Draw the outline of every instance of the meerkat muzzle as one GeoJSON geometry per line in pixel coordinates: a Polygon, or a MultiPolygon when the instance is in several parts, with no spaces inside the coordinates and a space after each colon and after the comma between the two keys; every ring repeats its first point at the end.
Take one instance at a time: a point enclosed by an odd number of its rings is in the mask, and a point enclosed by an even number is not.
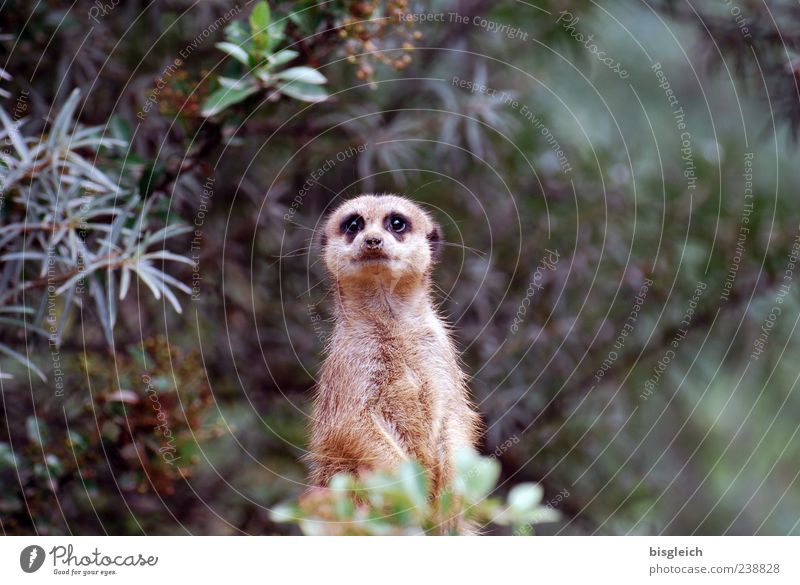
{"type": "Polygon", "coordinates": [[[382,238],[374,236],[370,236],[365,239],[362,244],[362,249],[367,252],[373,252],[377,251],[382,250],[383,246],[383,242],[382,238]]]}

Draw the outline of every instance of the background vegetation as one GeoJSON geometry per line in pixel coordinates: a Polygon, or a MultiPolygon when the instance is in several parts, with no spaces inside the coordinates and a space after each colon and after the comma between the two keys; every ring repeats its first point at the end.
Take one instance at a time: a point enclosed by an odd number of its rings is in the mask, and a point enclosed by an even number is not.
{"type": "MultiPolygon", "coordinates": [[[[0,9],[0,178],[0,524],[5,534],[181,534],[296,533],[283,504],[305,490],[304,448],[314,379],[330,327],[326,284],[313,247],[314,229],[339,200],[366,191],[402,192],[427,205],[443,225],[449,245],[436,272],[439,300],[454,329],[487,430],[480,450],[499,465],[497,495],[532,511],[539,494],[517,484],[536,481],[545,490],[536,520],[561,518],[537,528],[540,534],[799,534],[800,528],[797,356],[800,161],[797,154],[799,9],[792,2],[720,2],[708,9],[681,2],[481,1],[194,2],[182,0],[111,2],[5,2],[0,9]]],[[[481,521],[492,534],[524,533],[493,499],[481,521]]]]}

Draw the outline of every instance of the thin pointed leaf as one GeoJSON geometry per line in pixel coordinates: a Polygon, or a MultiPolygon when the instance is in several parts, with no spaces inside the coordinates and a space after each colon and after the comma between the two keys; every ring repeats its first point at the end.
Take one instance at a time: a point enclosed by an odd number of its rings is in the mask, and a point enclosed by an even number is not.
{"type": "Polygon", "coordinates": [[[113,347],[113,336],[109,312],[103,288],[99,281],[98,274],[93,274],[90,278],[90,288],[91,296],[94,298],[95,304],[103,333],[109,346],[113,347]]]}
{"type": "Polygon", "coordinates": [[[32,362],[28,358],[4,344],[0,343],[0,353],[3,353],[20,363],[24,365],[38,376],[43,382],[47,382],[47,379],[43,372],[32,362]]]}
{"type": "Polygon", "coordinates": [[[144,270],[161,285],[170,285],[187,294],[191,294],[191,289],[185,284],[173,277],[147,263],[148,264],[142,264],[144,270]]]}
{"type": "Polygon", "coordinates": [[[0,317],[0,323],[4,323],[28,331],[47,337],[49,333],[43,329],[30,323],[17,319],[10,318],[6,317],[0,317]]]}
{"type": "Polygon", "coordinates": [[[36,312],[31,308],[26,306],[18,305],[7,305],[9,306],[0,307],[0,313],[12,313],[29,314],[33,314],[36,312]]]}
{"type": "Polygon", "coordinates": [[[142,259],[151,260],[157,259],[174,261],[194,266],[194,261],[187,257],[163,250],[149,253],[141,256],[142,259]]]}
{"type": "Polygon", "coordinates": [[[64,143],[68,132],[73,122],[73,117],[79,101],[80,95],[80,90],[76,88],[72,92],[56,117],[52,127],[48,141],[51,150],[56,151],[58,147],[64,143]]]}
{"type": "Polygon", "coordinates": [[[116,217],[112,225],[111,231],[104,247],[106,253],[111,250],[112,246],[115,245],[118,240],[126,219],[128,218],[130,212],[136,204],[138,198],[133,197],[125,206],[123,212],[116,217]]]}
{"type": "Polygon", "coordinates": [[[77,287],[72,287],[67,292],[65,298],[61,316],[56,334],[55,345],[60,346],[66,324],[68,320],[68,317],[74,302],[77,287]]]}
{"type": "Polygon", "coordinates": [[[115,284],[116,284],[114,272],[110,268],[106,270],[106,286],[107,290],[106,297],[106,301],[108,309],[110,327],[113,331],[117,318],[117,298],[115,292],[115,284]]]}
{"type": "Polygon", "coordinates": [[[153,243],[160,242],[173,237],[186,233],[192,232],[194,228],[188,225],[170,224],[146,236],[143,241],[144,245],[148,246],[153,243]]]}
{"type": "Polygon", "coordinates": [[[161,297],[161,289],[158,285],[143,267],[144,267],[144,263],[137,263],[133,265],[132,269],[151,291],[151,292],[158,301],[161,297]]]}
{"type": "Polygon", "coordinates": [[[101,187],[94,189],[100,192],[108,191],[114,193],[119,192],[119,188],[110,178],[100,171],[94,166],[80,156],[73,152],[67,152],[67,160],[82,170],[92,181],[83,181],[83,183],[89,183],[93,185],[97,184],[101,187]]]}
{"type": "Polygon", "coordinates": [[[122,271],[120,287],[119,300],[123,300],[126,296],[129,288],[131,277],[130,279],[131,271],[126,264],[122,266],[122,271]]]}
{"type": "Polygon", "coordinates": [[[171,290],[166,286],[163,289],[164,296],[170,303],[178,314],[182,314],[182,308],[177,298],[171,290]]]}
{"type": "Polygon", "coordinates": [[[55,295],[58,296],[62,294],[66,291],[74,286],[79,281],[84,278],[92,276],[97,267],[90,268],[88,265],[84,270],[78,272],[72,276],[59,287],[55,290],[55,295]]]}
{"type": "Polygon", "coordinates": [[[0,108],[0,120],[6,129],[6,134],[19,154],[20,158],[23,162],[29,162],[32,157],[22,137],[19,132],[18,125],[13,122],[8,116],[3,108],[0,108]]]}

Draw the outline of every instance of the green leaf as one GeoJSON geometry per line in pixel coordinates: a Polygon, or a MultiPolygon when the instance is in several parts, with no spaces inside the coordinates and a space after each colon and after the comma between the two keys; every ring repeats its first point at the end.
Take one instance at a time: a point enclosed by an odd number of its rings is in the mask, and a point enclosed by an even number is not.
{"type": "Polygon", "coordinates": [[[305,66],[300,66],[287,69],[276,74],[276,77],[284,81],[295,81],[315,85],[325,84],[328,80],[319,71],[313,68],[305,66]]]}
{"type": "Polygon", "coordinates": [[[209,117],[215,115],[229,107],[242,101],[258,91],[258,87],[252,85],[242,89],[236,89],[222,88],[212,93],[206,101],[202,110],[202,116],[209,117]]]}
{"type": "Polygon", "coordinates": [[[47,425],[34,416],[29,416],[26,420],[25,426],[28,439],[33,442],[41,446],[47,441],[47,425]]]}
{"type": "Polygon", "coordinates": [[[45,374],[32,362],[28,358],[4,344],[0,343],[0,352],[7,355],[16,361],[24,365],[38,376],[43,382],[47,381],[45,374]]]}
{"type": "Polygon", "coordinates": [[[78,433],[74,431],[70,430],[68,433],[68,446],[74,450],[83,450],[87,445],[86,441],[83,436],[78,433]]]}
{"type": "Polygon", "coordinates": [[[0,313],[11,313],[30,314],[34,314],[35,312],[32,308],[22,305],[9,305],[4,307],[0,307],[0,313]]]}
{"type": "Polygon", "coordinates": [[[413,461],[406,461],[400,466],[399,473],[401,482],[407,496],[415,506],[421,510],[426,508],[428,499],[427,480],[426,476],[421,466],[417,463],[413,461]]]}
{"type": "Polygon", "coordinates": [[[349,496],[347,492],[352,488],[352,477],[345,473],[336,473],[330,480],[328,484],[328,489],[335,493],[338,498],[339,493],[349,496]]]}
{"type": "Polygon", "coordinates": [[[153,267],[144,261],[140,261],[135,265],[134,269],[139,277],[150,289],[156,299],[159,300],[162,294],[173,307],[178,314],[182,313],[182,308],[176,296],[170,289],[169,284],[188,294],[192,293],[189,287],[158,269],[153,267]]]}
{"type": "Polygon", "coordinates": [[[250,15],[250,28],[253,33],[253,41],[258,48],[262,49],[266,48],[269,42],[269,30],[270,20],[269,5],[265,2],[258,2],[253,9],[253,11],[250,15]]]}
{"type": "Polygon", "coordinates": [[[269,5],[266,1],[257,2],[249,18],[250,25],[253,33],[257,33],[262,31],[268,27],[270,23],[271,17],[269,5]]]}
{"type": "Polygon", "coordinates": [[[532,525],[523,523],[523,524],[514,526],[514,536],[531,536],[535,534],[534,530],[532,525]]]}
{"type": "Polygon", "coordinates": [[[142,255],[140,258],[143,260],[166,260],[178,262],[192,266],[195,264],[193,260],[184,256],[164,250],[159,250],[142,255]]]}
{"type": "Polygon", "coordinates": [[[353,518],[355,507],[354,501],[349,493],[339,493],[334,502],[334,509],[337,518],[343,521],[347,521],[353,518]]]}
{"type": "Polygon", "coordinates": [[[8,318],[4,317],[0,317],[0,324],[13,326],[19,328],[27,328],[28,332],[35,333],[44,337],[49,337],[50,332],[43,329],[37,326],[31,324],[19,319],[8,318]]]}
{"type": "Polygon", "coordinates": [[[228,89],[239,90],[244,89],[252,85],[252,81],[247,78],[235,79],[222,76],[218,78],[218,81],[222,87],[228,89]]]}
{"type": "Polygon", "coordinates": [[[536,509],[541,502],[543,491],[540,485],[529,483],[525,483],[514,486],[508,494],[508,503],[510,510],[514,513],[526,513],[536,509]]]}
{"type": "Polygon", "coordinates": [[[283,83],[278,85],[278,89],[284,94],[295,99],[306,102],[321,102],[326,100],[328,96],[326,90],[318,85],[309,84],[295,81],[290,83],[283,83]]]}
{"type": "Polygon", "coordinates": [[[5,129],[7,135],[6,140],[11,142],[14,146],[20,158],[24,162],[31,160],[31,154],[19,130],[19,126],[8,116],[3,108],[0,108],[0,121],[5,129]]]}
{"type": "Polygon", "coordinates": [[[151,383],[154,389],[155,389],[160,393],[170,392],[174,390],[174,387],[169,378],[162,376],[154,375],[151,380],[151,383]]]}
{"type": "Polygon", "coordinates": [[[295,522],[302,517],[300,510],[298,509],[296,505],[289,503],[281,503],[273,507],[269,514],[272,521],[277,522],[295,522]]]}
{"type": "Polygon", "coordinates": [[[455,510],[456,500],[453,493],[450,489],[445,489],[442,493],[439,498],[438,504],[439,512],[443,517],[447,517],[451,514],[451,510],[455,510]]]}
{"type": "Polygon", "coordinates": [[[261,54],[265,59],[284,38],[283,30],[284,24],[282,23],[272,23],[268,26],[266,35],[267,39],[266,45],[261,52],[261,54]]]}
{"type": "Polygon", "coordinates": [[[217,48],[223,51],[244,65],[249,67],[249,56],[245,49],[238,45],[230,42],[220,42],[215,44],[217,48]]]}
{"type": "Polygon", "coordinates": [[[241,45],[243,45],[247,42],[250,35],[245,26],[239,20],[235,20],[224,29],[226,38],[231,42],[241,45]]]}
{"type": "Polygon", "coordinates": [[[9,444],[4,442],[0,442],[0,469],[7,468],[16,468],[16,459],[14,454],[9,444]]]}
{"type": "Polygon", "coordinates": [[[494,488],[500,473],[500,463],[494,459],[482,457],[472,449],[463,449],[456,454],[456,477],[454,483],[454,488],[456,492],[464,496],[469,503],[477,503],[484,499],[494,488]]]}
{"type": "Polygon", "coordinates": [[[274,81],[270,66],[268,65],[263,65],[254,69],[252,73],[261,82],[263,87],[268,87],[272,85],[274,81]]]}
{"type": "Polygon", "coordinates": [[[64,471],[64,466],[61,461],[58,457],[52,454],[47,454],[45,458],[45,462],[48,468],[53,475],[60,476],[64,471]]]}
{"type": "Polygon", "coordinates": [[[299,56],[299,52],[289,49],[284,49],[272,55],[267,56],[267,62],[270,67],[278,67],[288,63],[299,56]]]}
{"type": "Polygon", "coordinates": [[[304,534],[310,536],[325,536],[328,529],[328,523],[306,518],[298,520],[297,522],[304,534]]]}
{"type": "Polygon", "coordinates": [[[530,520],[531,524],[543,523],[556,522],[560,520],[561,514],[555,509],[547,507],[539,507],[535,512],[531,514],[532,518],[530,520]]]}
{"type": "Polygon", "coordinates": [[[79,102],[80,96],[80,90],[76,88],[72,92],[56,117],[51,127],[50,134],[48,140],[51,150],[57,150],[59,146],[63,146],[67,141],[67,135],[70,129],[74,124],[73,116],[79,102]]]}
{"type": "Polygon", "coordinates": [[[123,265],[122,268],[121,278],[119,290],[119,300],[124,300],[127,294],[129,287],[130,283],[131,271],[127,265],[123,265]]]}
{"type": "MultiPolygon", "coordinates": [[[[113,322],[112,324],[113,311],[107,303],[106,295],[106,291],[102,285],[97,274],[93,273],[89,278],[90,291],[91,295],[95,302],[95,306],[100,324],[107,343],[110,347],[114,347],[113,332],[113,322]]],[[[109,279],[113,276],[109,273],[109,279]]]]}

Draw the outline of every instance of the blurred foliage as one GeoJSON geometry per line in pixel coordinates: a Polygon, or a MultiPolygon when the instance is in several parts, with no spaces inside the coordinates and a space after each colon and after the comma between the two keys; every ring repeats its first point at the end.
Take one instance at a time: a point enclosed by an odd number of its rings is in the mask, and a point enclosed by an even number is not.
{"type": "Polygon", "coordinates": [[[285,38],[278,23],[272,22],[268,4],[262,0],[255,5],[249,19],[249,31],[238,20],[230,24],[225,30],[227,41],[215,45],[239,62],[245,71],[237,78],[219,76],[218,81],[222,87],[210,95],[202,111],[203,115],[210,116],[221,113],[227,108],[244,100],[262,89],[272,89],[268,99],[278,100],[282,93],[301,101],[313,102],[324,101],[328,94],[320,86],[328,80],[316,69],[305,66],[299,66],[278,70],[282,66],[295,60],[299,55],[297,51],[289,49],[276,51],[277,46],[285,38]]]}
{"type": "Polygon", "coordinates": [[[405,461],[395,472],[370,472],[359,477],[342,473],[333,477],[328,488],[314,488],[296,502],[277,505],[270,514],[275,521],[297,523],[305,535],[416,535],[435,534],[455,535],[480,533],[479,528],[491,523],[514,526],[518,532],[531,533],[534,524],[556,521],[559,516],[552,508],[541,505],[543,490],[535,484],[520,483],[509,491],[507,503],[489,496],[495,486],[500,473],[500,464],[492,458],[482,457],[473,451],[465,450],[457,455],[453,491],[445,491],[434,501],[429,494],[427,477],[417,461],[405,461]]]}
{"type": "Polygon", "coordinates": [[[26,417],[25,406],[11,402],[17,393],[4,392],[4,405],[8,431],[0,445],[0,477],[3,487],[0,508],[7,533],[63,534],[68,532],[91,533],[147,533],[158,529],[160,519],[156,512],[146,513],[149,498],[170,497],[188,491],[186,486],[200,457],[199,443],[220,435],[219,421],[212,418],[213,400],[196,350],[187,355],[168,344],[165,338],[154,338],[127,352],[118,352],[114,359],[115,370],[108,368],[109,358],[99,353],[72,358],[74,363],[64,364],[65,399],[54,402],[51,389],[41,386],[35,391],[36,411],[26,417]],[[131,506],[142,511],[135,518],[130,515],[131,506]],[[118,497],[123,496],[127,505],[120,506],[118,497]]]}
{"type": "MultiPolygon", "coordinates": [[[[798,297],[793,284],[762,356],[749,358],[776,296],[800,222],[796,198],[800,167],[791,133],[797,128],[797,5],[785,1],[770,4],[779,20],[749,1],[738,4],[750,37],[727,3],[690,9],[680,3],[541,1],[535,5],[481,1],[282,1],[241,6],[222,1],[124,2],[102,14],[94,1],[5,2],[0,13],[2,135],[0,229],[0,499],[5,533],[291,533],[298,528],[270,517],[270,510],[306,490],[302,465],[312,388],[330,327],[330,305],[313,235],[325,213],[342,198],[369,191],[402,192],[428,206],[443,226],[448,245],[435,275],[438,299],[453,328],[487,431],[480,449],[500,463],[499,498],[528,481],[538,483],[562,521],[541,526],[540,533],[799,533],[796,366],[798,297]],[[657,61],[685,113],[693,164],[689,177],[676,120],[652,67],[657,61]],[[747,153],[753,153],[750,230],[740,246],[747,153]],[[164,444],[145,375],[151,380],[176,441],[174,453],[164,444]],[[592,38],[631,75],[623,81],[578,39],[578,33],[592,38]],[[642,391],[670,348],[675,355],[646,399],[642,391]],[[651,282],[631,332],[624,328],[645,283],[651,282]],[[732,262],[739,266],[727,300],[720,300],[732,262]],[[686,329],[682,324],[699,282],[705,283],[686,329]],[[48,293],[47,257],[53,258],[58,286],[48,293]],[[71,279],[81,264],[87,269],[84,292],[71,279]],[[549,250],[558,255],[552,268],[539,269],[549,250]],[[413,19],[420,13],[443,14],[441,22],[413,19]],[[81,230],[82,207],[91,216],[81,230]]],[[[376,530],[425,530],[430,516],[414,507],[400,524],[382,522],[376,530]]],[[[511,526],[491,525],[489,533],[511,534],[511,526]]],[[[298,519],[325,513],[301,508],[298,519]]],[[[343,481],[344,492],[368,488],[343,481]]]]}
{"type": "MultiPolygon", "coordinates": [[[[6,210],[3,235],[0,241],[0,264],[4,277],[0,283],[0,303],[24,316],[35,314],[31,320],[6,318],[4,323],[51,338],[49,343],[58,346],[70,312],[88,296],[93,300],[97,319],[108,344],[112,345],[118,300],[123,301],[129,292],[132,273],[138,276],[158,300],[163,295],[179,313],[181,306],[172,288],[189,294],[190,288],[162,270],[164,261],[193,262],[184,256],[152,248],[168,239],[191,230],[185,226],[171,224],[154,226],[159,214],[153,200],[143,201],[135,183],[136,161],[121,160],[121,153],[109,150],[128,146],[126,141],[105,135],[107,128],[83,128],[72,121],[79,102],[79,92],[75,90],[55,118],[46,137],[23,137],[15,121],[0,107],[1,137],[14,147],[4,158],[3,189],[15,195],[6,210]]],[[[29,359],[1,343],[0,351],[29,366],[45,381],[45,376],[29,359]]]]}

